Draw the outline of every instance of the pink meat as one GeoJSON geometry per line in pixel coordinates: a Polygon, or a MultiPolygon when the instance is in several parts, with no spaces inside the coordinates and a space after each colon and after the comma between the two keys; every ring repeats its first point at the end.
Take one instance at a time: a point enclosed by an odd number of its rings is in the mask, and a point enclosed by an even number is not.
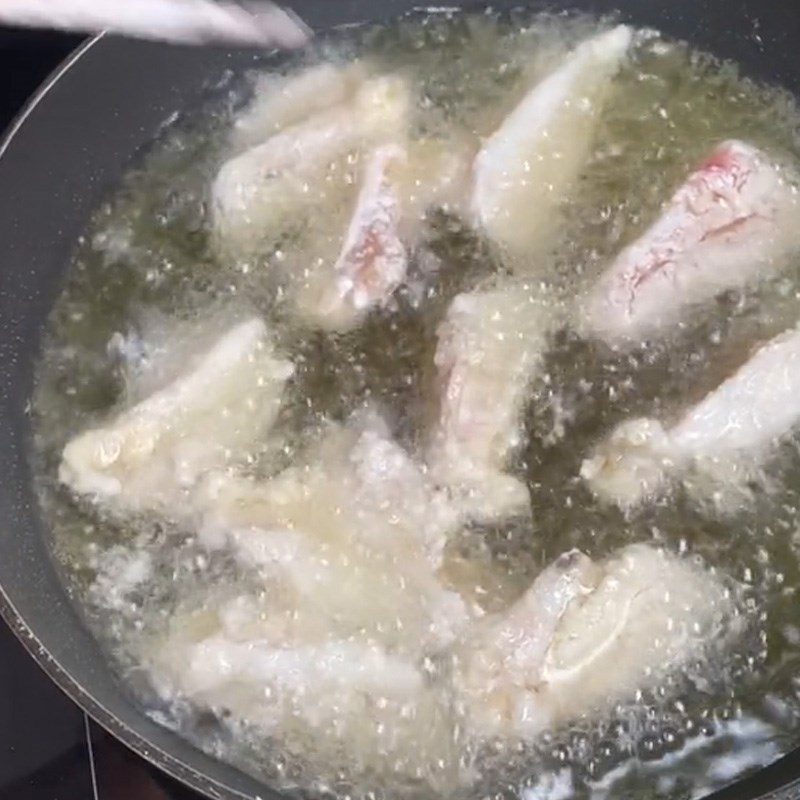
{"type": "Polygon", "coordinates": [[[655,335],[673,325],[687,306],[709,300],[725,288],[740,287],[784,266],[788,254],[800,246],[800,228],[797,224],[797,196],[791,175],[751,145],[733,140],[720,143],[669,200],[658,219],[640,238],[620,253],[592,291],[587,308],[587,327],[591,333],[610,342],[655,335]]]}
{"type": "Polygon", "coordinates": [[[342,250],[335,265],[337,294],[337,301],[359,312],[384,303],[405,277],[407,265],[407,251],[399,237],[400,205],[396,189],[387,173],[394,163],[405,158],[405,151],[399,146],[389,145],[375,149],[367,165],[363,184],[342,250]]]}

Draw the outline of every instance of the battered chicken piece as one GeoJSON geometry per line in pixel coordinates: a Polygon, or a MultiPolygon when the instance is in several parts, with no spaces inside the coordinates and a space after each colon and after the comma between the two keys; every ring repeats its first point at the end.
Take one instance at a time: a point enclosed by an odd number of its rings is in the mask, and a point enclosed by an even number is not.
{"type": "Polygon", "coordinates": [[[244,595],[223,602],[216,610],[183,611],[174,617],[164,638],[160,638],[147,654],[150,670],[159,693],[165,698],[183,696],[213,708],[234,710],[239,718],[271,728],[285,720],[288,705],[305,716],[308,722],[319,723],[338,714],[344,721],[343,707],[358,703],[365,697],[408,701],[423,690],[423,676],[412,663],[391,655],[374,643],[331,638],[305,613],[287,614],[286,610],[266,605],[244,595]]]}
{"type": "Polygon", "coordinates": [[[675,193],[652,226],[617,257],[592,290],[586,308],[586,326],[589,333],[613,344],[656,336],[670,329],[689,305],[705,302],[726,288],[741,287],[786,266],[789,254],[800,249],[800,214],[795,173],[747,143],[733,140],[721,143],[675,193]]]}
{"type": "MultiPolygon", "coordinates": [[[[88,430],[70,441],[64,449],[58,478],[71,489],[119,511],[159,511],[171,515],[180,500],[210,470],[223,468],[231,459],[231,453],[246,451],[260,434],[269,428],[277,415],[286,382],[293,372],[292,364],[276,356],[266,326],[260,319],[252,318],[235,326],[216,339],[206,351],[192,353],[169,378],[143,400],[121,411],[102,426],[88,430]]],[[[203,341],[202,328],[189,334],[203,341]]],[[[186,341],[175,347],[185,351],[186,341]]]]}
{"type": "Polygon", "coordinates": [[[408,253],[400,237],[401,207],[397,179],[391,175],[393,166],[404,163],[407,157],[405,149],[398,145],[384,145],[372,151],[368,157],[361,186],[354,211],[339,255],[334,265],[332,277],[322,276],[326,284],[315,314],[330,327],[339,329],[351,327],[373,307],[385,305],[392,293],[404,280],[408,264],[408,253]]]}
{"type": "Polygon", "coordinates": [[[553,314],[536,292],[524,286],[511,285],[492,290],[458,295],[453,301],[439,330],[435,362],[438,374],[440,401],[438,421],[428,449],[428,461],[433,477],[449,488],[455,499],[473,519],[486,521],[525,510],[530,502],[524,482],[504,472],[509,456],[521,442],[520,418],[527,387],[543,353],[553,314]]]}
{"type": "Polygon", "coordinates": [[[568,55],[563,63],[531,90],[484,144],[475,161],[471,205],[474,221],[491,238],[515,252],[524,252],[536,244],[552,225],[557,208],[571,190],[588,157],[597,120],[630,45],[632,33],[627,26],[619,26],[582,42],[568,55]]]}
{"type": "Polygon", "coordinates": [[[409,89],[405,80],[395,76],[379,76],[364,81],[355,93],[352,100],[321,111],[298,123],[282,130],[259,145],[243,152],[223,164],[213,183],[211,197],[214,230],[220,249],[246,254],[257,250],[269,231],[277,232],[284,225],[290,222],[305,198],[309,182],[318,178],[331,161],[361,148],[404,135],[408,125],[409,89]]]}
{"type": "Polygon", "coordinates": [[[478,737],[507,736],[529,738],[575,720],[600,714],[658,682],[666,674],[702,662],[709,649],[729,640],[738,628],[733,601],[722,579],[690,562],[648,545],[638,544],[627,547],[598,565],[577,550],[562,555],[538,577],[529,591],[504,614],[484,620],[464,648],[455,684],[466,705],[470,725],[478,737]]]}
{"type": "Polygon", "coordinates": [[[666,429],[657,420],[639,419],[623,422],[599,448],[595,455],[584,462],[581,473],[598,495],[626,507],[658,494],[670,478],[692,470],[712,474],[718,470],[726,479],[730,478],[730,466],[737,463],[754,464],[766,457],[777,440],[790,433],[800,420],[800,331],[795,329],[778,336],[759,349],[737,372],[684,414],[677,423],[666,429]]]}
{"type": "Polygon", "coordinates": [[[257,568],[268,578],[286,582],[297,597],[298,606],[315,609],[345,636],[368,630],[376,640],[419,653],[421,647],[436,649],[452,642],[469,619],[469,609],[456,593],[444,589],[436,578],[446,537],[458,528],[461,518],[442,493],[437,492],[423,471],[390,437],[382,421],[373,413],[358,416],[345,427],[334,426],[317,450],[303,464],[288,469],[264,483],[222,475],[207,487],[206,512],[200,538],[210,547],[229,546],[241,563],[257,568]]]}
{"type": "Polygon", "coordinates": [[[457,137],[452,140],[421,139],[402,144],[398,141],[381,145],[365,153],[358,194],[342,240],[326,235],[324,230],[312,233],[312,256],[302,250],[289,256],[285,271],[297,313],[307,323],[330,330],[348,330],[358,325],[371,310],[388,306],[393,293],[406,279],[411,253],[419,245],[426,213],[434,207],[458,208],[468,167],[468,142],[457,137]],[[315,242],[321,247],[318,258],[313,255],[315,242]],[[339,248],[334,252],[330,244],[332,239],[339,248]]]}
{"type": "MultiPolygon", "coordinates": [[[[191,645],[183,655],[181,667],[170,675],[173,690],[214,704],[215,694],[222,693],[227,686],[237,683],[252,683],[261,693],[267,686],[278,695],[271,705],[279,705],[280,692],[287,694],[306,691],[330,693],[364,693],[403,699],[412,697],[422,689],[423,677],[412,664],[388,655],[377,646],[343,641],[294,644],[291,640],[273,641],[263,639],[238,641],[232,638],[233,631],[223,629],[191,645]]],[[[254,708],[243,709],[245,719],[251,716],[254,708]]],[[[280,711],[276,708],[273,712],[278,716],[280,711]]]]}
{"type": "Polygon", "coordinates": [[[231,139],[232,148],[238,152],[261,144],[287,127],[298,124],[313,115],[352,100],[353,96],[367,78],[367,71],[363,64],[357,62],[344,65],[322,63],[308,67],[295,74],[276,76],[272,74],[261,75],[255,82],[253,98],[245,110],[235,118],[231,139]]]}
{"type": "MultiPolygon", "coordinates": [[[[143,657],[156,690],[165,702],[184,708],[187,698],[195,708],[212,710],[224,725],[227,718],[241,736],[241,723],[260,729],[260,735],[278,735],[290,752],[293,744],[314,738],[313,767],[315,775],[331,773],[341,776],[343,770],[353,769],[357,773],[396,775],[408,770],[414,780],[423,780],[447,794],[463,783],[449,709],[431,686],[421,666],[363,637],[337,638],[315,623],[314,615],[272,608],[245,596],[219,601],[213,607],[179,611],[172,619],[167,633],[150,642],[143,657]]],[[[309,754],[301,747],[297,756],[305,758],[309,754]]]]}

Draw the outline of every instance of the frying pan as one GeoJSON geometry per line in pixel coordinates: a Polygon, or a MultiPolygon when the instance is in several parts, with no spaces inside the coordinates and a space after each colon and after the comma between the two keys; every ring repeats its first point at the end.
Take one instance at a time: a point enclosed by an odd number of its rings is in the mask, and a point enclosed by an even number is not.
{"type": "MultiPolygon", "coordinates": [[[[122,687],[65,592],[49,555],[45,526],[38,511],[28,460],[31,431],[25,408],[31,394],[33,369],[42,330],[76,243],[95,207],[113,188],[138,150],[151,141],[170,114],[198,102],[208,83],[227,71],[253,65],[253,52],[182,48],[101,36],[86,42],[49,78],[9,130],[0,147],[0,452],[3,458],[3,478],[0,482],[0,612],[47,674],[91,716],[145,759],[211,798],[274,798],[278,795],[252,777],[211,758],[146,716],[122,687]]],[[[549,11],[569,8],[602,14],[616,11],[635,26],[649,26],[742,65],[744,74],[800,92],[800,6],[791,0],[566,0],[548,5],[549,11]]],[[[389,19],[413,9],[415,0],[294,0],[294,8],[318,33],[351,23],[389,19]]],[[[790,800],[800,797],[800,748],[755,775],[713,795],[714,800],[790,800]]],[[[494,7],[513,5],[502,0],[494,7]]]]}

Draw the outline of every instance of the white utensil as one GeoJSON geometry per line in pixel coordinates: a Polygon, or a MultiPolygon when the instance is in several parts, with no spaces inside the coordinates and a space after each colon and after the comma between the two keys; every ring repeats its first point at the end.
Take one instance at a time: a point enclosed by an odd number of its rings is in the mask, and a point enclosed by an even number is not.
{"type": "Polygon", "coordinates": [[[204,0],[0,0],[0,24],[92,32],[107,31],[135,37],[195,44],[213,42],[270,47],[295,48],[304,45],[311,36],[310,30],[294,13],[267,2],[259,3],[204,0]]]}

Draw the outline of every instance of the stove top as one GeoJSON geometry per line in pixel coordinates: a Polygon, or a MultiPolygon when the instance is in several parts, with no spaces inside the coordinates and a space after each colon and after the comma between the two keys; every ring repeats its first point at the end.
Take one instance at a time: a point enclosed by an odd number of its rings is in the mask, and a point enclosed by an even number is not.
{"type": "MultiPolygon", "coordinates": [[[[170,800],[200,800],[200,796],[166,778],[95,724],[57,688],[35,663],[15,637],[0,620],[0,800],[170,800]]],[[[50,33],[11,30],[0,28],[0,131],[6,127],[38,86],[66,55],[80,43],[80,37],[50,33]]]]}
{"type": "MultiPolygon", "coordinates": [[[[34,662],[7,627],[0,623],[0,765],[0,800],[170,800],[200,800],[200,796],[177,784],[158,772],[94,723],[57,688],[34,662]]],[[[0,48],[0,64],[4,62],[0,48]]]]}

